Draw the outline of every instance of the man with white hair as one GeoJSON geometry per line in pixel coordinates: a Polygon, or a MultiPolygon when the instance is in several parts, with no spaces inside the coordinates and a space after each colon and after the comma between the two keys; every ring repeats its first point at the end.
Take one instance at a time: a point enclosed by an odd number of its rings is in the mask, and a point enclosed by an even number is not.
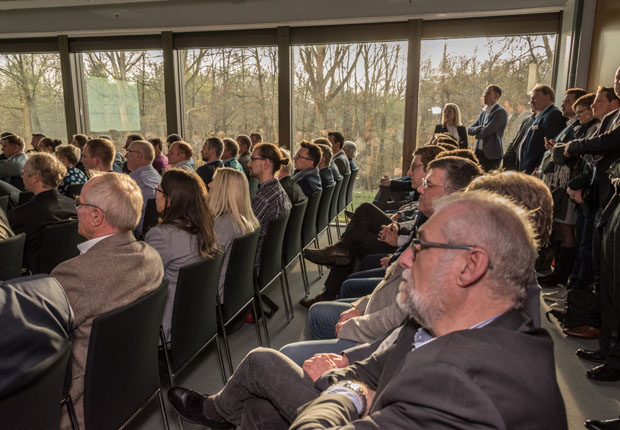
{"type": "Polygon", "coordinates": [[[327,428],[376,428],[441,429],[524,428],[538,430],[567,428],[564,404],[556,381],[552,340],[544,330],[533,328],[530,318],[518,309],[525,296],[526,286],[531,280],[536,254],[535,234],[526,212],[507,199],[485,191],[452,194],[437,201],[435,214],[420,228],[419,236],[399,259],[405,273],[398,300],[410,316],[385,344],[368,358],[341,369],[325,369],[311,375],[274,350],[258,348],[248,354],[219,394],[208,396],[179,387],[170,388],[168,395],[174,408],[185,420],[214,427],[314,429],[327,428]]]}
{"type": "Polygon", "coordinates": [[[130,172],[130,177],[136,181],[142,193],[143,199],[143,204],[141,212],[141,217],[137,229],[138,233],[142,233],[144,217],[146,206],[146,201],[155,197],[154,192],[154,188],[158,186],[161,182],[161,176],[153,166],[152,163],[155,157],[155,152],[153,147],[149,142],[140,140],[134,140],[130,145],[126,152],[127,166],[130,172]]]}
{"type": "MultiPolygon", "coordinates": [[[[80,195],[76,200],[78,219],[78,233],[88,240],[78,245],[80,255],[57,266],[51,273],[59,282],[65,291],[74,312],[75,333],[73,341],[71,394],[80,426],[84,429],[84,379],[90,335],[93,321],[96,317],[132,302],[158,287],[162,282],[164,273],[161,259],[158,252],[148,244],[136,240],[132,232],[137,226],[143,201],[141,192],[136,182],[127,175],[114,173],[103,173],[92,178],[83,187],[80,195]]],[[[65,412],[61,426],[62,430],[72,428],[65,412]]]]}

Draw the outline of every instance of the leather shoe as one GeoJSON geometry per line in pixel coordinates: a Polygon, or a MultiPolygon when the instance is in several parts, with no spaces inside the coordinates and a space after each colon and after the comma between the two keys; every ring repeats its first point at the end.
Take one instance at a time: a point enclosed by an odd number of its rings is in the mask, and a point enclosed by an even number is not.
{"type": "Polygon", "coordinates": [[[598,339],[600,335],[600,329],[587,325],[579,326],[563,330],[563,333],[568,336],[583,339],[598,339]]]}
{"type": "Polygon", "coordinates": [[[310,308],[314,303],[325,301],[322,294],[319,294],[312,298],[307,297],[303,298],[300,302],[300,305],[305,308],[310,308]]]}
{"type": "Polygon", "coordinates": [[[216,429],[233,429],[235,426],[225,421],[218,421],[207,418],[204,412],[203,403],[207,398],[207,396],[191,390],[180,387],[171,387],[168,392],[168,397],[170,402],[177,414],[187,421],[192,423],[204,425],[216,429]]]}
{"type": "Polygon", "coordinates": [[[620,417],[616,419],[604,420],[587,420],[584,425],[587,429],[592,430],[620,430],[620,417]]]}
{"type": "Polygon", "coordinates": [[[589,350],[580,348],[576,350],[576,355],[580,358],[590,361],[600,363],[604,363],[606,358],[600,350],[589,350]]]}
{"type": "Polygon", "coordinates": [[[348,266],[351,262],[350,250],[339,246],[329,246],[321,250],[307,249],[303,252],[304,257],[308,260],[316,264],[328,266],[348,266]]]}
{"type": "Polygon", "coordinates": [[[352,219],[354,215],[354,212],[346,210],[345,209],[344,213],[347,218],[352,219]]]}
{"type": "Polygon", "coordinates": [[[592,380],[606,382],[613,382],[620,381],[620,370],[614,369],[606,364],[601,365],[597,366],[592,369],[587,371],[586,374],[587,377],[592,380]]]}

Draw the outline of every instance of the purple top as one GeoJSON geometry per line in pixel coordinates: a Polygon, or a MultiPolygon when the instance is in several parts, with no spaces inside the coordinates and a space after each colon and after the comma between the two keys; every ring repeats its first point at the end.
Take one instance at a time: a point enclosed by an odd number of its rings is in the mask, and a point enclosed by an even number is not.
{"type": "Polygon", "coordinates": [[[162,154],[162,155],[155,157],[152,164],[155,169],[161,174],[161,172],[169,167],[168,161],[167,157],[162,154]]]}

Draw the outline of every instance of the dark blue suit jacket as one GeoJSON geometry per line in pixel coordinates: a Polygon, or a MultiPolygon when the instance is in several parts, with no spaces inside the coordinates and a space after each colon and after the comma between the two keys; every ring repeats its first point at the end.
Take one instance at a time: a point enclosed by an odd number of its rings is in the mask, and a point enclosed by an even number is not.
{"type": "Polygon", "coordinates": [[[544,138],[553,139],[564,129],[566,121],[561,112],[556,106],[551,105],[538,115],[537,115],[521,147],[520,151],[519,170],[528,173],[532,173],[536,167],[540,165],[545,150],[545,145],[544,138]]]}

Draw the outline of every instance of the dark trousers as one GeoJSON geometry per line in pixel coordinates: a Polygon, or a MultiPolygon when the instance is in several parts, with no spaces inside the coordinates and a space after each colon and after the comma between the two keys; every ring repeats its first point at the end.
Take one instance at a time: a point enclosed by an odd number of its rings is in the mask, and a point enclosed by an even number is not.
{"type": "Polygon", "coordinates": [[[479,161],[484,171],[486,172],[500,168],[499,167],[501,162],[501,158],[495,159],[490,159],[485,156],[483,150],[476,150],[475,154],[479,161]]]}
{"type": "Polygon", "coordinates": [[[301,368],[284,355],[272,349],[258,348],[250,352],[239,365],[225,386],[215,397],[214,405],[219,414],[228,421],[246,430],[276,430],[288,428],[296,416],[296,412],[299,407],[319,396],[320,391],[314,388],[312,380],[301,368]]]}
{"type": "Polygon", "coordinates": [[[341,240],[340,245],[349,249],[355,256],[362,257],[369,254],[388,253],[393,252],[396,248],[378,240],[377,237],[382,226],[391,224],[392,220],[382,211],[374,205],[369,203],[363,203],[358,207],[343,234],[341,240]]]}
{"type": "Polygon", "coordinates": [[[593,281],[593,267],[592,248],[595,213],[591,211],[585,212],[581,209],[578,209],[576,227],[576,236],[578,247],[578,252],[576,261],[570,277],[572,286],[576,288],[585,290],[590,289],[593,281]]]}

